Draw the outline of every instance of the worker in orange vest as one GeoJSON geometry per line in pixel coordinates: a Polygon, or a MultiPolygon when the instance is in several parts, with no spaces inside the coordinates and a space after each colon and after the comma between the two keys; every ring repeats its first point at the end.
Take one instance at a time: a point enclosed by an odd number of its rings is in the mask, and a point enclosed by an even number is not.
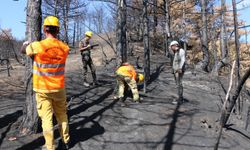
{"type": "Polygon", "coordinates": [[[39,117],[41,117],[42,123],[43,134],[45,139],[45,143],[47,150],[55,150],[54,136],[53,127],[53,111],[55,114],[55,116],[59,125],[59,129],[65,149],[69,149],[70,145],[70,139],[68,122],[66,98],[66,94],[64,82],[65,78],[64,74],[65,72],[65,65],[66,59],[68,55],[69,49],[68,45],[57,39],[57,36],[59,32],[59,21],[57,17],[49,16],[44,19],[43,30],[45,34],[46,38],[41,41],[37,41],[30,43],[26,41],[23,45],[22,49],[22,53],[23,53],[34,58],[33,69],[33,89],[36,93],[37,109],[39,117]]]}
{"type": "Polygon", "coordinates": [[[133,100],[138,103],[140,102],[140,99],[137,87],[137,83],[142,83],[144,79],[144,77],[142,74],[138,73],[136,73],[136,71],[133,66],[128,63],[129,62],[125,62],[116,70],[115,75],[116,73],[116,78],[118,85],[118,91],[117,96],[114,97],[114,99],[120,99],[123,104],[124,107],[126,105],[124,101],[124,90],[126,85],[128,85],[130,88],[132,92],[133,96],[133,100]]]}

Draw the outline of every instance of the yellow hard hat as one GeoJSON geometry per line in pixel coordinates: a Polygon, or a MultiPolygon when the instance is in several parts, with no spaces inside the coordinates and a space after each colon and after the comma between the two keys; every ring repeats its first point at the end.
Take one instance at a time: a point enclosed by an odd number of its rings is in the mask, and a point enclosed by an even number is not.
{"type": "Polygon", "coordinates": [[[140,73],[138,73],[138,83],[142,83],[144,80],[144,75],[140,73]]]}
{"type": "Polygon", "coordinates": [[[49,16],[44,19],[44,23],[43,26],[53,26],[60,27],[58,18],[54,16],[49,16]]]}
{"type": "Polygon", "coordinates": [[[92,33],[93,34],[91,31],[87,31],[86,33],[85,31],[85,35],[91,37],[92,37],[92,33]]]}

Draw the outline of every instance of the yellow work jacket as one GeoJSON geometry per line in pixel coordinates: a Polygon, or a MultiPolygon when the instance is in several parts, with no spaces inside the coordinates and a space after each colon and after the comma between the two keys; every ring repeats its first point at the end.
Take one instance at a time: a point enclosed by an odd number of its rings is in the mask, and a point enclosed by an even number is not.
{"type": "Polygon", "coordinates": [[[64,76],[66,59],[68,55],[69,49],[69,48],[66,44],[59,40],[54,38],[47,38],[39,42],[34,42],[30,44],[29,45],[26,49],[26,54],[30,56],[34,56],[33,71],[33,90],[37,92],[48,93],[57,92],[63,89],[64,89],[64,76]]]}
{"type": "Polygon", "coordinates": [[[119,67],[116,71],[116,74],[121,76],[133,78],[135,81],[136,79],[136,72],[133,66],[131,65],[127,65],[119,67]]]}

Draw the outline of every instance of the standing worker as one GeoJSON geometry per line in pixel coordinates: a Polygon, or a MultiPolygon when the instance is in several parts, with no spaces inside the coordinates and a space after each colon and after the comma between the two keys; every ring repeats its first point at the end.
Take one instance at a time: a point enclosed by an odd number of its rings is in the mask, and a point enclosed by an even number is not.
{"type": "Polygon", "coordinates": [[[173,51],[174,55],[173,61],[172,63],[172,67],[174,76],[178,91],[178,100],[175,100],[171,103],[176,104],[179,102],[183,102],[184,101],[183,96],[183,90],[182,79],[184,74],[185,68],[185,51],[181,48],[180,47],[178,42],[176,41],[172,41],[170,44],[170,49],[173,51]]]}
{"type": "Polygon", "coordinates": [[[88,87],[90,86],[88,82],[87,81],[87,77],[88,67],[87,69],[88,65],[90,69],[92,74],[93,81],[93,85],[96,85],[97,83],[95,66],[94,66],[91,56],[91,52],[90,50],[94,47],[91,44],[92,33],[93,34],[91,31],[87,31],[86,33],[85,31],[85,37],[80,41],[79,46],[82,58],[83,68],[84,86],[88,87]]]}
{"type": "Polygon", "coordinates": [[[118,99],[125,105],[124,100],[124,90],[126,85],[128,85],[132,91],[133,97],[134,102],[135,102],[139,103],[140,101],[139,95],[137,87],[137,83],[142,83],[144,79],[144,76],[141,74],[136,72],[133,66],[128,63],[129,62],[125,62],[116,70],[115,75],[116,73],[116,78],[118,85],[118,95],[113,98],[118,99]]]}
{"type": "Polygon", "coordinates": [[[41,41],[36,41],[29,44],[29,42],[24,42],[21,52],[35,59],[34,60],[33,67],[33,89],[36,93],[37,109],[39,117],[41,117],[42,123],[43,134],[45,139],[45,143],[47,150],[55,150],[54,136],[53,127],[53,111],[59,125],[59,129],[65,149],[69,149],[70,140],[69,131],[67,111],[65,84],[65,77],[64,76],[66,59],[68,55],[69,49],[68,45],[57,39],[57,36],[59,32],[59,21],[57,17],[49,16],[44,19],[43,30],[45,34],[46,38],[41,41]]]}

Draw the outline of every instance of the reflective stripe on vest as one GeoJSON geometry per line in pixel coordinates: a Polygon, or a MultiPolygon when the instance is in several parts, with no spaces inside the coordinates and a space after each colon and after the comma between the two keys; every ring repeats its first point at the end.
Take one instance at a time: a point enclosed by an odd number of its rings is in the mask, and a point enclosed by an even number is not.
{"type": "MultiPolygon", "coordinates": [[[[45,69],[53,68],[57,69],[61,67],[65,67],[65,64],[47,64],[37,63],[35,60],[33,65],[39,68],[47,68],[45,69]]],[[[62,75],[64,74],[64,70],[62,70],[54,72],[43,72],[33,69],[33,73],[40,76],[51,76],[62,75]]]]}
{"type": "Polygon", "coordinates": [[[64,74],[64,70],[56,72],[41,72],[37,70],[33,70],[33,73],[40,76],[50,76],[63,75],[64,74]]]}
{"type": "Polygon", "coordinates": [[[43,64],[35,62],[34,61],[34,66],[36,66],[40,68],[56,68],[65,67],[65,64],[43,64]]]}

